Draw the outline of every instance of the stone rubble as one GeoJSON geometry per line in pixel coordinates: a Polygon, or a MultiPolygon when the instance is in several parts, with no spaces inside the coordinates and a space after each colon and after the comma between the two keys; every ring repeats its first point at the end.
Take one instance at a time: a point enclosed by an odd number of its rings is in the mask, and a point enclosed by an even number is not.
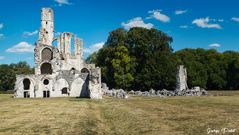
{"type": "Polygon", "coordinates": [[[172,91],[164,89],[162,90],[157,90],[151,89],[148,91],[142,91],[138,90],[136,91],[132,90],[127,92],[125,90],[121,89],[109,89],[105,83],[102,83],[102,88],[104,95],[112,97],[117,98],[125,99],[129,97],[129,95],[136,96],[153,97],[159,97],[161,98],[173,96],[204,96],[208,95],[207,91],[206,90],[199,87],[194,87],[191,89],[190,89],[179,91],[176,90],[172,91]]]}

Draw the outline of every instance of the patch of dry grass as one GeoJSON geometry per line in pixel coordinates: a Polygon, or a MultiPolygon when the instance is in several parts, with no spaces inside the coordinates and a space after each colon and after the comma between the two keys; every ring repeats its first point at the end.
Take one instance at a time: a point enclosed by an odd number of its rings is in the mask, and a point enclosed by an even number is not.
{"type": "Polygon", "coordinates": [[[158,98],[136,97],[132,97],[126,100],[114,99],[106,97],[103,100],[97,101],[87,99],[71,98],[30,99],[18,99],[10,98],[11,95],[0,95],[0,134],[6,135],[7,134],[74,134],[78,135],[113,134],[119,135],[138,134],[151,134],[156,135],[161,134],[165,135],[190,134],[207,134],[207,129],[210,128],[216,129],[227,128],[237,129],[235,135],[239,130],[239,94],[229,95],[231,96],[218,95],[220,96],[196,97],[180,97],[158,98]]]}

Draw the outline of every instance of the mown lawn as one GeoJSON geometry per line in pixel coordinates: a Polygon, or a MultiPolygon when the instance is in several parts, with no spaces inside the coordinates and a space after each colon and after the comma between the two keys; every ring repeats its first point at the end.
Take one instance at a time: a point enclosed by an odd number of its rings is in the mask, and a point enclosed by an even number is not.
{"type": "Polygon", "coordinates": [[[132,135],[139,135],[143,134],[148,135],[175,135],[180,134],[203,135],[207,134],[208,128],[215,129],[229,128],[230,129],[236,129],[235,134],[239,134],[239,92],[233,92],[233,94],[213,92],[209,95],[215,95],[217,96],[199,97],[180,97],[158,98],[136,97],[131,97],[125,100],[118,99],[114,99],[106,97],[102,100],[96,101],[88,99],[70,98],[31,99],[17,99],[11,98],[11,95],[5,94],[0,94],[0,134],[4,135],[13,134],[58,134],[93,135],[99,134],[132,135]]]}

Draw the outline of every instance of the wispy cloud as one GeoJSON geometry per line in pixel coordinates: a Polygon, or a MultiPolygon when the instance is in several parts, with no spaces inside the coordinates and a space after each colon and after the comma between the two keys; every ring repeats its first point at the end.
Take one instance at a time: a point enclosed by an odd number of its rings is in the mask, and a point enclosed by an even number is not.
{"type": "Polygon", "coordinates": [[[182,25],[178,27],[182,29],[186,29],[191,28],[187,25],[182,25]]]}
{"type": "Polygon", "coordinates": [[[70,0],[53,0],[58,4],[58,6],[67,5],[71,5],[73,4],[68,1],[70,0]]]}
{"type": "Polygon", "coordinates": [[[196,19],[191,23],[197,25],[198,27],[205,28],[210,28],[221,29],[222,28],[219,24],[213,23],[211,23],[209,22],[214,20],[215,19],[211,19],[208,17],[204,18],[202,18],[196,19]]]}
{"type": "Polygon", "coordinates": [[[96,52],[103,47],[104,43],[105,42],[102,42],[98,43],[91,45],[87,48],[84,48],[83,52],[84,51],[85,53],[92,54],[90,53],[96,52]]]}
{"type": "Polygon", "coordinates": [[[4,56],[0,56],[0,60],[2,60],[6,58],[4,56]]]}
{"type": "MultiPolygon", "coordinates": [[[[4,26],[3,23],[0,23],[0,30],[3,29],[4,26]]],[[[0,33],[0,39],[3,39],[4,38],[4,34],[0,33]]]]}
{"type": "Polygon", "coordinates": [[[232,17],[231,20],[237,22],[239,22],[239,17],[232,17]]]}
{"type": "Polygon", "coordinates": [[[4,34],[0,33],[0,39],[3,39],[4,38],[4,34]]]}
{"type": "Polygon", "coordinates": [[[213,47],[216,48],[221,47],[221,44],[215,43],[211,44],[209,44],[209,47],[213,47]]]}
{"type": "Polygon", "coordinates": [[[32,53],[34,50],[34,46],[30,44],[27,42],[21,42],[17,44],[10,48],[6,50],[6,52],[19,53],[32,53]]]}
{"type": "Polygon", "coordinates": [[[2,29],[4,27],[3,23],[0,23],[0,29],[2,29]]]}
{"type": "Polygon", "coordinates": [[[149,19],[154,18],[155,19],[165,23],[168,22],[170,22],[170,18],[166,15],[162,13],[161,14],[162,10],[155,10],[147,12],[151,14],[149,17],[146,18],[149,19]]]}
{"type": "Polygon", "coordinates": [[[187,10],[176,10],[175,13],[177,15],[179,15],[187,13],[187,10]]]}
{"type": "Polygon", "coordinates": [[[126,29],[129,29],[135,27],[142,27],[147,29],[151,29],[153,26],[153,24],[149,23],[146,24],[142,19],[141,17],[138,17],[134,18],[130,20],[126,23],[125,24],[124,22],[120,24],[126,29]]]}
{"type": "Polygon", "coordinates": [[[36,31],[30,32],[27,31],[23,32],[23,36],[26,37],[33,36],[38,34],[38,30],[34,30],[36,31]]]}
{"type": "Polygon", "coordinates": [[[216,21],[220,22],[224,22],[224,19],[219,19],[216,21]]]}

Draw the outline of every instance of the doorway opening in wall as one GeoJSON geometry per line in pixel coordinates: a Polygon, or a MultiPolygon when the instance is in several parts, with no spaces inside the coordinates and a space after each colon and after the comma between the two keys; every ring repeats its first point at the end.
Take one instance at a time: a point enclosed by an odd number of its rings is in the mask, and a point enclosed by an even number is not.
{"type": "Polygon", "coordinates": [[[24,91],[24,98],[30,98],[30,96],[29,91],[24,91]]]}
{"type": "Polygon", "coordinates": [[[68,94],[68,92],[67,87],[63,87],[65,88],[62,88],[62,94],[68,94]]]}
{"type": "Polygon", "coordinates": [[[50,91],[43,91],[43,98],[49,98],[50,96],[50,91]]]}
{"type": "Polygon", "coordinates": [[[30,88],[30,80],[27,78],[26,77],[23,81],[24,90],[29,90],[30,88]]]}

